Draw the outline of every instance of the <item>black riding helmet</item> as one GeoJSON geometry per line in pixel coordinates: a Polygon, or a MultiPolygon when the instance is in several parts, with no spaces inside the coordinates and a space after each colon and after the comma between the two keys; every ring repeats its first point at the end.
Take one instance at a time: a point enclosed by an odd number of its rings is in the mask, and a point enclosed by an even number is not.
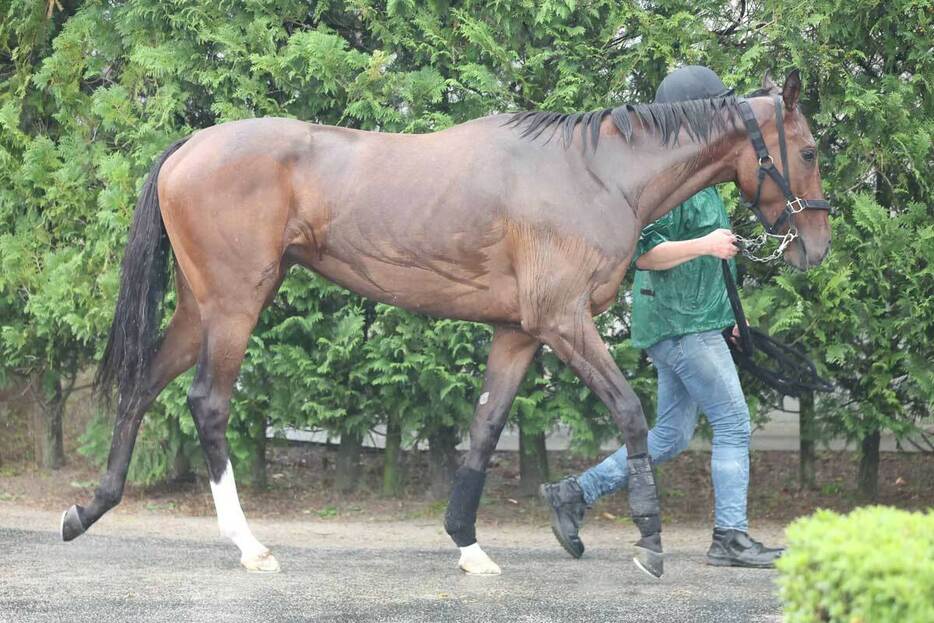
{"type": "Polygon", "coordinates": [[[688,65],[677,69],[668,74],[659,85],[654,99],[655,103],[662,103],[727,96],[733,93],[733,89],[727,88],[715,72],[705,66],[695,65],[688,65]]]}

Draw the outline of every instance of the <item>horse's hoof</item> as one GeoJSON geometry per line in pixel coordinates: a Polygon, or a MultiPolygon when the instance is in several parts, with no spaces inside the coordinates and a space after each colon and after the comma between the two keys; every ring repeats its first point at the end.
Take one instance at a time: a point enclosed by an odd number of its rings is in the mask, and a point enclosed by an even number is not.
{"type": "Polygon", "coordinates": [[[501,568],[481,549],[476,542],[473,545],[461,548],[461,556],[458,564],[460,568],[469,575],[490,576],[501,575],[501,568]]]}
{"type": "Polygon", "coordinates": [[[263,553],[249,557],[245,557],[241,558],[241,564],[245,567],[247,571],[254,573],[278,573],[280,570],[280,565],[274,556],[268,550],[263,553]]]}
{"type": "Polygon", "coordinates": [[[72,540],[83,534],[86,530],[81,520],[79,513],[79,507],[74,505],[63,513],[60,526],[60,533],[63,540],[67,542],[72,540]]]}
{"type": "Polygon", "coordinates": [[[634,549],[635,553],[633,561],[638,568],[655,579],[659,579],[663,574],[663,554],[660,552],[656,552],[650,549],[636,545],[634,549]]]}

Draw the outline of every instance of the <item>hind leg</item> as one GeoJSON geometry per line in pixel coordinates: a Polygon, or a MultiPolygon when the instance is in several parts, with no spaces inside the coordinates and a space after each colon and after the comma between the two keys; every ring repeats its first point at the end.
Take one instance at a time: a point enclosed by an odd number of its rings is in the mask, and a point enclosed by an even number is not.
{"type": "Polygon", "coordinates": [[[258,313],[227,313],[206,317],[204,323],[204,337],[196,375],[188,396],[188,404],[194,419],[206,460],[221,534],[231,539],[241,552],[241,562],[250,572],[279,572],[278,562],[252,534],[240,505],[226,439],[230,399],[250,335],[256,323],[258,313]]]}
{"type": "Polygon", "coordinates": [[[177,272],[178,306],[167,328],[150,371],[148,384],[144,391],[140,392],[137,399],[129,402],[120,401],[106,470],[91,502],[86,508],[76,504],[63,514],[60,529],[63,540],[69,541],[81,535],[104,514],[119,503],[121,499],[132,454],[139,428],[144,414],[161,391],[167,384],[194,364],[201,342],[200,316],[190,290],[181,273],[177,272]]]}

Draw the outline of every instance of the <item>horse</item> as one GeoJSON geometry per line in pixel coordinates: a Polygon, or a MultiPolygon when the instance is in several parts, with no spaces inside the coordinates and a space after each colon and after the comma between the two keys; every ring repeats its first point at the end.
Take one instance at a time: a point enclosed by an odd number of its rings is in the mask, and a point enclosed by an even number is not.
{"type": "Polygon", "coordinates": [[[240,506],[225,437],[231,396],[251,332],[291,266],[299,264],[362,296],[422,314],[491,324],[494,330],[484,380],[470,430],[470,448],[455,475],[443,525],[460,551],[458,566],[468,574],[498,574],[501,570],[477,543],[475,522],[486,470],[519,385],[541,344],[548,345],[605,404],[626,441],[630,459],[629,510],[641,534],[635,552],[654,575],[661,576],[661,524],[654,475],[647,456],[647,424],[640,402],[609,353],[592,320],[615,302],[641,229],[705,187],[732,179],[746,197],[755,196],[757,213],[781,234],[796,238],[784,251],[784,261],[802,270],[820,263],[830,247],[830,232],[813,137],[798,104],[801,82],[795,69],[779,89],[767,76],[762,89],[746,98],[730,96],[668,104],[629,104],[586,113],[529,112],[492,115],[432,133],[413,135],[361,131],[281,118],[260,118],[230,122],[203,129],[171,145],[155,162],[141,190],[126,246],[114,318],[95,382],[100,393],[116,397],[116,419],[106,470],[88,506],[73,505],[61,516],[61,536],[66,542],[76,538],[121,501],[133,446],[145,411],[169,382],[197,363],[187,400],[205,456],[220,531],[240,549],[240,563],[251,572],[278,572],[278,560],[253,535],[240,506]],[[163,299],[168,285],[170,251],[174,258],[176,309],[164,331],[160,331],[163,299]],[[790,155],[777,177],[768,171],[777,148],[790,155]]]}

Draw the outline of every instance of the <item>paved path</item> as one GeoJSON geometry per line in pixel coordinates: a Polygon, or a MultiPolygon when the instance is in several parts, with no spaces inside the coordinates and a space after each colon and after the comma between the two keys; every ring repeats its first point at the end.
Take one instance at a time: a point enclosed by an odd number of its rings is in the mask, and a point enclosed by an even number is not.
{"type": "MultiPolygon", "coordinates": [[[[640,573],[629,560],[628,547],[634,528],[623,524],[584,531],[588,551],[579,562],[565,556],[544,526],[479,526],[484,547],[505,570],[502,576],[490,578],[468,577],[456,570],[456,552],[435,520],[407,523],[271,522],[253,521],[255,534],[275,551],[284,572],[268,576],[248,574],[238,566],[234,548],[218,537],[214,519],[155,515],[136,516],[113,513],[76,541],[62,544],[57,533],[57,515],[0,502],[0,622],[165,622],[438,621],[608,622],[612,621],[777,623],[781,618],[773,571],[712,568],[701,563],[709,535],[706,529],[666,526],[666,575],[658,582],[640,573]]],[[[774,542],[780,539],[780,527],[773,526],[756,533],[774,542]]]]}

